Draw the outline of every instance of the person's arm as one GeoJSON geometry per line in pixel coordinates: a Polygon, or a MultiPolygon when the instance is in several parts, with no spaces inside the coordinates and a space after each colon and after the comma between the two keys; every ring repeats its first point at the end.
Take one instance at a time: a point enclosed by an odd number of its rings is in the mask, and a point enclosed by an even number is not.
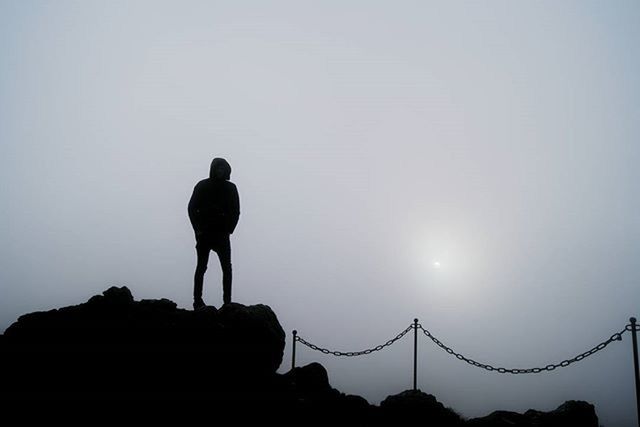
{"type": "Polygon", "coordinates": [[[200,193],[198,190],[198,185],[196,185],[190,200],[188,204],[188,215],[193,228],[197,236],[200,231],[200,217],[199,213],[200,201],[201,198],[200,193]]]}
{"type": "Polygon", "coordinates": [[[230,198],[230,208],[229,229],[229,233],[232,234],[236,227],[239,219],[240,211],[240,207],[239,196],[236,185],[232,184],[230,198]]]}

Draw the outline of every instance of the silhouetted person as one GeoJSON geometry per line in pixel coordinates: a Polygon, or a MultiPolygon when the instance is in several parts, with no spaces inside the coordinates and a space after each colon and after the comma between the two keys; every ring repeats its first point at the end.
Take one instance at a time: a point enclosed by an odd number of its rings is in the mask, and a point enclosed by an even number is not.
{"type": "Polygon", "coordinates": [[[210,250],[214,250],[217,254],[222,268],[223,280],[223,303],[231,303],[232,270],[231,257],[230,236],[235,229],[239,218],[239,198],[236,186],[230,181],[231,167],[225,159],[215,157],[211,164],[209,178],[202,180],[196,184],[188,206],[189,217],[195,233],[197,258],[197,264],[194,279],[194,310],[205,305],[202,296],[204,275],[207,269],[210,250]]]}

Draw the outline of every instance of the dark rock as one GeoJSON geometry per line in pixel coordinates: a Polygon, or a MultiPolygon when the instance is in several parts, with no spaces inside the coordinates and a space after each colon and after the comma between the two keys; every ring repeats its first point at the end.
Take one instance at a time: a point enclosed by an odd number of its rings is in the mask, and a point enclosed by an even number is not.
{"type": "MultiPolygon", "coordinates": [[[[116,419],[130,409],[139,415],[153,416],[146,411],[148,404],[162,409],[167,417],[175,416],[189,422],[189,416],[198,418],[200,413],[191,409],[217,402],[221,408],[231,409],[231,403],[241,401],[238,396],[250,396],[249,390],[263,388],[274,377],[283,357],[285,335],[274,312],[266,305],[250,306],[233,304],[223,310],[207,307],[197,311],[178,309],[175,303],[166,299],[135,301],[127,288],[111,287],[101,295],[93,297],[84,304],[21,316],[3,335],[0,359],[3,380],[0,386],[0,399],[15,407],[22,406],[41,409],[24,411],[26,422],[52,421],[37,418],[60,414],[58,422],[79,422],[84,419],[83,412],[100,413],[116,419]]],[[[259,404],[265,394],[258,394],[252,397],[259,404]]]]}
{"type": "Polygon", "coordinates": [[[451,409],[447,408],[432,395],[423,392],[419,390],[408,390],[399,394],[390,396],[381,402],[380,407],[381,416],[385,421],[399,425],[423,425],[425,420],[429,420],[429,425],[440,426],[459,426],[463,425],[463,421],[461,417],[451,409]]]}
{"type": "Polygon", "coordinates": [[[318,363],[312,363],[305,366],[294,368],[281,377],[287,386],[283,388],[289,391],[289,402],[287,412],[295,417],[297,421],[293,424],[308,425],[314,425],[318,424],[330,426],[337,425],[377,425],[374,415],[377,408],[371,405],[361,396],[347,395],[331,387],[326,369],[318,363]]]}
{"type": "Polygon", "coordinates": [[[133,303],[134,301],[133,297],[130,291],[126,286],[120,287],[112,286],[103,292],[104,301],[106,301],[111,304],[118,305],[127,305],[133,303]]]}
{"type": "MultiPolygon", "coordinates": [[[[15,424],[106,424],[119,425],[124,424],[311,425],[394,426],[398,425],[459,426],[465,424],[461,417],[428,394],[418,391],[407,391],[386,398],[378,408],[359,396],[347,395],[331,387],[326,369],[317,363],[295,368],[282,375],[275,373],[283,358],[285,334],[274,312],[266,305],[227,304],[219,309],[208,306],[195,311],[180,309],[168,299],[135,301],[127,287],[112,287],[83,304],[22,316],[0,336],[0,403],[0,426],[10,419],[15,424]]],[[[570,426],[597,427],[597,419],[593,406],[585,402],[570,401],[551,412],[528,411],[524,414],[500,411],[465,423],[473,427],[497,426],[548,427],[570,426]]]]}
{"type": "Polygon", "coordinates": [[[525,415],[514,412],[506,411],[495,411],[484,417],[471,419],[466,423],[471,427],[513,427],[529,426],[528,419],[525,415]]]}
{"type": "Polygon", "coordinates": [[[288,379],[294,384],[299,395],[303,397],[318,396],[326,396],[333,393],[335,390],[330,386],[326,369],[318,363],[315,362],[308,365],[297,367],[285,374],[288,379]]]}
{"type": "Polygon", "coordinates": [[[496,411],[487,416],[469,420],[468,425],[472,427],[568,427],[598,427],[598,418],[593,405],[583,401],[567,401],[554,410],[548,412],[544,412],[531,409],[522,414],[505,411],[496,411]]]}
{"type": "Polygon", "coordinates": [[[242,343],[251,343],[251,349],[247,353],[247,363],[255,365],[264,365],[266,372],[274,372],[281,364],[284,352],[285,342],[285,334],[274,313],[268,306],[260,304],[247,307],[236,303],[222,305],[219,311],[220,321],[227,329],[227,338],[232,341],[234,346],[244,347],[242,343]]]}
{"type": "MultiPolygon", "coordinates": [[[[156,300],[150,299],[146,299],[140,300],[139,304],[141,308],[147,308],[151,310],[154,310],[168,312],[175,310],[177,306],[176,302],[163,298],[162,299],[156,300]]],[[[209,307],[214,309],[216,307],[209,307]]]]}

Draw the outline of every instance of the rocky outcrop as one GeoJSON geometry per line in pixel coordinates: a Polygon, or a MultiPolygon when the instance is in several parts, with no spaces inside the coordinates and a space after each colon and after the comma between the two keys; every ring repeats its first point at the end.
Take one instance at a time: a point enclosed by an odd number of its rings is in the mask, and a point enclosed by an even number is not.
{"type": "Polygon", "coordinates": [[[281,377],[289,392],[286,400],[289,402],[288,409],[294,424],[303,425],[313,424],[332,425],[373,425],[379,423],[375,416],[378,408],[370,404],[363,398],[359,396],[343,394],[329,385],[327,370],[317,362],[301,367],[296,367],[281,377]]]}
{"type": "Polygon", "coordinates": [[[556,409],[548,412],[544,412],[531,409],[522,414],[506,411],[496,411],[487,416],[469,420],[467,424],[471,427],[537,427],[541,426],[550,427],[599,427],[598,418],[593,405],[583,401],[567,401],[556,409]]]}
{"type": "Polygon", "coordinates": [[[282,375],[275,372],[282,362],[286,336],[275,314],[267,305],[228,304],[219,309],[208,307],[195,311],[179,309],[174,302],[165,299],[136,301],[126,287],[112,287],[83,304],[22,316],[0,336],[0,423],[52,425],[141,424],[290,425],[356,425],[360,426],[401,425],[493,427],[497,426],[546,427],[567,426],[596,427],[598,423],[593,406],[585,402],[568,402],[548,413],[530,410],[523,414],[499,411],[484,417],[466,421],[431,395],[418,391],[406,391],[386,398],[379,406],[371,405],[362,397],[344,394],[330,386],[326,369],[317,363],[295,368],[282,375]]]}
{"type": "Polygon", "coordinates": [[[463,419],[451,409],[447,408],[434,397],[419,390],[408,390],[399,394],[390,396],[381,402],[380,406],[382,418],[390,424],[395,422],[398,425],[423,425],[425,419],[429,419],[430,425],[439,426],[462,426],[464,423],[463,419]]]}
{"type": "Polygon", "coordinates": [[[261,406],[269,406],[263,390],[273,382],[283,357],[285,334],[275,314],[269,307],[263,305],[247,306],[236,304],[225,305],[219,310],[211,306],[195,311],[178,309],[175,303],[165,299],[135,301],[127,287],[113,287],[83,304],[25,315],[5,331],[0,349],[0,366],[3,370],[0,397],[12,407],[28,408],[19,411],[25,422],[44,422],[53,417],[64,423],[74,422],[82,423],[98,414],[114,422],[132,414],[132,420],[164,421],[168,419],[197,420],[214,401],[220,409],[219,417],[234,416],[234,403],[251,405],[246,399],[252,399],[261,406]]]}
{"type": "MultiPolygon", "coordinates": [[[[7,346],[25,351],[72,354],[84,354],[88,357],[98,357],[102,354],[118,355],[137,353],[148,353],[151,361],[168,354],[173,358],[179,355],[194,355],[190,363],[201,366],[204,372],[213,360],[229,363],[221,366],[240,370],[235,375],[273,374],[282,362],[285,342],[285,334],[275,314],[267,305],[246,306],[234,303],[223,306],[219,311],[214,307],[206,307],[197,311],[178,309],[175,303],[167,299],[135,301],[128,288],[111,287],[102,294],[92,297],[87,303],[50,311],[33,313],[22,316],[5,331],[4,338],[7,346]]],[[[163,371],[170,370],[175,364],[175,358],[163,367],[163,371]]]]}

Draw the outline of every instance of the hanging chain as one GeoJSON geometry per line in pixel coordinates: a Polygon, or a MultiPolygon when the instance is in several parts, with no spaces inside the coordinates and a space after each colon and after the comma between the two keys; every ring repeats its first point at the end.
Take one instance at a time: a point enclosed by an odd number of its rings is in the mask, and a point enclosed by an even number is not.
{"type": "Polygon", "coordinates": [[[527,368],[513,368],[495,367],[491,365],[481,363],[466,357],[447,346],[435,337],[426,329],[421,326],[423,325],[418,325],[425,335],[430,338],[433,342],[449,354],[453,355],[459,360],[463,361],[473,366],[481,368],[486,370],[500,373],[519,374],[525,374],[538,373],[552,371],[560,367],[566,367],[574,363],[582,360],[602,350],[614,341],[622,341],[622,336],[627,330],[631,330],[631,326],[627,325],[624,329],[619,332],[614,333],[610,338],[602,342],[590,349],[570,359],[566,359],[558,363],[546,365],[545,367],[527,368]]]}
{"type": "Polygon", "coordinates": [[[396,337],[389,340],[385,343],[365,350],[359,351],[351,351],[347,352],[337,351],[333,351],[325,348],[319,347],[315,345],[308,342],[299,336],[296,335],[296,340],[306,346],[314,350],[322,352],[324,354],[330,354],[336,356],[341,356],[352,357],[356,356],[367,355],[371,353],[379,351],[393,344],[399,340],[407,334],[410,330],[414,328],[413,324],[410,325],[396,336],[396,337]]]}
{"type": "MultiPolygon", "coordinates": [[[[452,356],[473,366],[493,372],[515,374],[535,374],[545,372],[552,371],[558,368],[563,368],[580,361],[604,349],[610,344],[615,341],[621,341],[624,333],[633,329],[631,324],[626,325],[624,329],[611,335],[608,339],[598,344],[592,348],[570,359],[564,360],[558,363],[550,364],[543,367],[527,368],[512,368],[496,367],[489,364],[480,363],[457,352],[443,343],[420,324],[411,324],[395,337],[380,345],[367,349],[359,351],[347,351],[347,352],[332,350],[318,346],[309,342],[297,335],[295,337],[296,341],[316,351],[329,355],[351,357],[366,355],[382,350],[401,339],[416,326],[439,347],[452,356]]],[[[640,331],[640,325],[636,325],[636,331],[640,331]]]]}

